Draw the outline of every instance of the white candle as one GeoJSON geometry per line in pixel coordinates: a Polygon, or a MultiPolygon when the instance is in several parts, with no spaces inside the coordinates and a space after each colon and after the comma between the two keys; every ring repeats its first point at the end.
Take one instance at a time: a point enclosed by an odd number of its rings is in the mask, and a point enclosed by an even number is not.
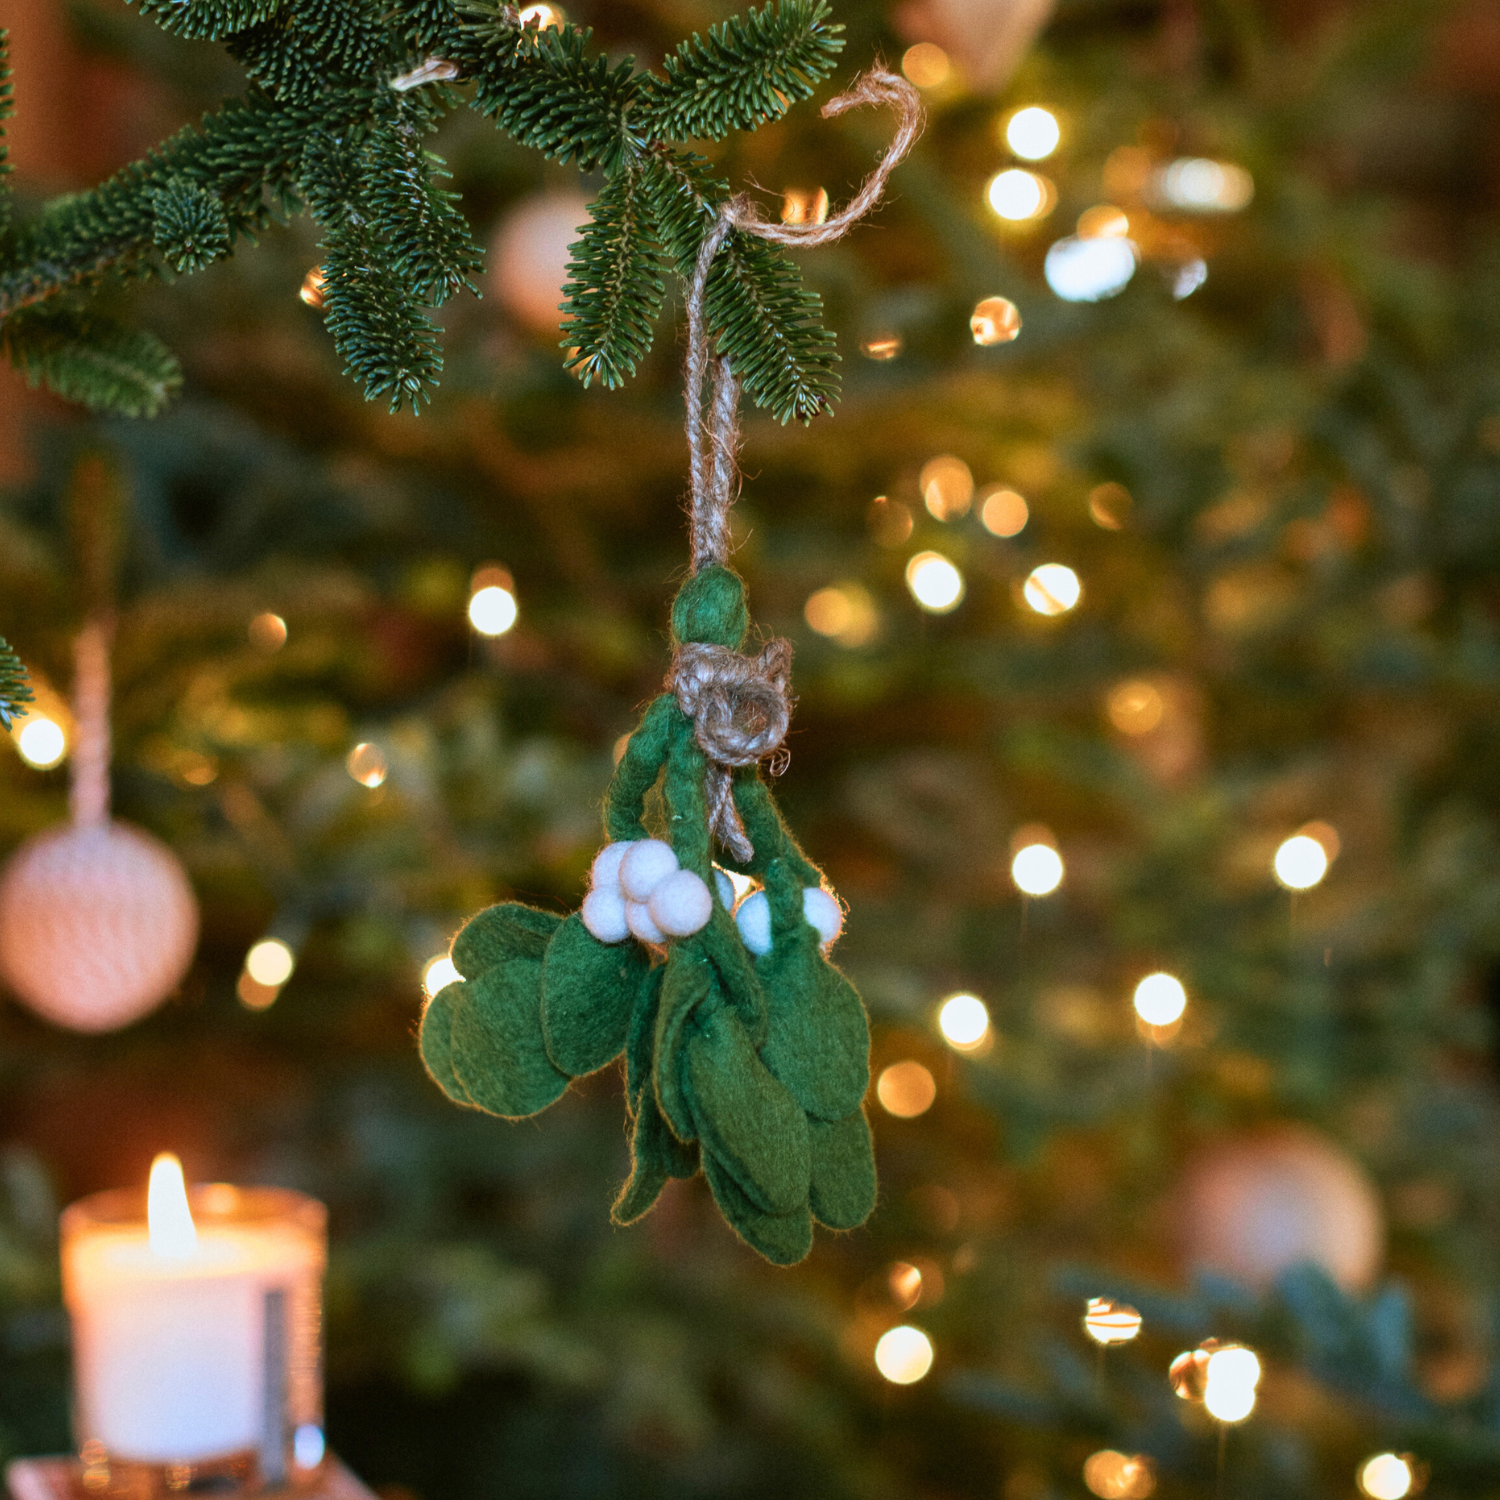
{"type": "Polygon", "coordinates": [[[63,1281],[73,1328],[76,1424],[80,1446],[98,1444],[113,1459],[146,1463],[194,1463],[256,1450],[263,1469],[278,1475],[297,1427],[321,1421],[319,1308],[324,1251],[322,1207],[296,1194],[216,1185],[194,1189],[192,1212],[176,1158],[160,1158],[153,1168],[148,1215],[141,1215],[138,1196],[105,1193],[72,1206],[63,1217],[63,1281]]]}

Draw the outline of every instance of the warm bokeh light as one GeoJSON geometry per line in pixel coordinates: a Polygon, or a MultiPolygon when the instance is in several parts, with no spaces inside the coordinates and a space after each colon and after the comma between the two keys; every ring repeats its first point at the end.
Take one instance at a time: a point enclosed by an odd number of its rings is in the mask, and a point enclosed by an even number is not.
{"type": "Polygon", "coordinates": [[[1160,170],[1156,178],[1156,192],[1169,205],[1184,210],[1202,212],[1235,212],[1247,206],[1254,196],[1254,183],[1250,173],[1238,165],[1204,158],[1179,158],[1160,170]]]}
{"type": "Polygon", "coordinates": [[[1109,1298],[1097,1297],[1089,1299],[1082,1321],[1084,1329],[1092,1340],[1102,1346],[1127,1343],[1135,1339],[1141,1331],[1142,1317],[1135,1308],[1109,1298]]]}
{"type": "Polygon", "coordinates": [[[983,1047],[989,1038],[990,1020],[987,1008],[981,998],[968,993],[960,993],[951,996],[944,1001],[938,1013],[938,1027],[946,1042],[957,1051],[970,1052],[983,1047]]]}
{"type": "Polygon", "coordinates": [[[67,750],[67,738],[61,726],[49,718],[28,715],[15,732],[15,742],[19,753],[26,764],[37,769],[51,769],[62,760],[67,750]]]}
{"type": "Polygon", "coordinates": [[[368,742],[361,742],[352,749],[346,759],[346,771],[355,781],[369,789],[379,788],[388,776],[388,763],[385,755],[378,745],[368,742]]]}
{"type": "Polygon", "coordinates": [[[820,224],[826,221],[829,209],[829,198],[826,190],[822,186],[811,189],[787,189],[783,194],[780,216],[783,223],[794,224],[820,224]]]}
{"type": "Polygon", "coordinates": [[[1039,106],[1030,106],[1018,110],[1009,117],[1005,127],[1006,144],[1015,155],[1029,161],[1039,161],[1049,156],[1057,149],[1061,134],[1058,121],[1051,112],[1039,106]]]}
{"type": "Polygon", "coordinates": [[[148,1238],[151,1252],[155,1255],[171,1259],[187,1259],[196,1252],[198,1240],[188,1201],[183,1171],[180,1160],[170,1152],[156,1155],[150,1169],[147,1199],[148,1238]]]}
{"type": "Polygon", "coordinates": [[[1248,1417],[1254,1408],[1261,1369],[1257,1356],[1248,1348],[1232,1344],[1215,1349],[1209,1356],[1205,1373],[1203,1402],[1211,1415],[1221,1422],[1236,1423],[1248,1417]]]}
{"type": "Polygon", "coordinates": [[[934,43],[920,42],[907,49],[902,58],[902,71],[909,81],[921,88],[935,88],[946,82],[951,72],[951,61],[947,53],[934,43]]]}
{"type": "Polygon", "coordinates": [[[891,1064],[879,1074],[876,1084],[876,1097],[886,1112],[898,1118],[908,1119],[918,1117],[930,1108],[936,1097],[936,1083],[930,1070],[918,1061],[908,1059],[891,1064]]]}
{"type": "Polygon", "coordinates": [[[1185,988],[1177,978],[1165,972],[1156,972],[1141,979],[1134,990],[1133,1001],[1134,1009],[1141,1020],[1154,1027],[1170,1026],[1181,1019],[1188,1003],[1185,988]]]}
{"type": "Polygon", "coordinates": [[[861,353],[867,358],[876,362],[887,362],[897,357],[902,351],[904,344],[900,335],[893,333],[881,333],[867,338],[860,343],[861,353]]]}
{"type": "Polygon", "coordinates": [[[1056,241],[1048,250],[1043,269],[1048,285],[1060,299],[1071,302],[1095,302],[1115,296],[1124,289],[1135,273],[1138,253],[1134,242],[1126,237],[1070,237],[1056,241]]]}
{"type": "Polygon", "coordinates": [[[894,1262],[890,1268],[887,1280],[892,1299],[904,1310],[909,1309],[920,1299],[923,1291],[923,1273],[919,1267],[905,1262],[894,1262]]]}
{"type": "Polygon", "coordinates": [[[1055,616],[1069,611],[1079,603],[1082,591],[1077,574],[1064,564],[1040,564],[1027,578],[1023,587],[1023,593],[1026,603],[1034,612],[1047,616],[1055,616]]]}
{"type": "Polygon", "coordinates": [[[1160,693],[1151,683],[1140,679],[1130,679],[1116,685],[1110,692],[1106,701],[1106,711],[1112,725],[1123,733],[1133,736],[1147,734],[1159,725],[1165,712],[1165,705],[1160,693]]]}
{"type": "Polygon", "coordinates": [[[1084,211],[1076,223],[1076,233],[1079,238],[1123,238],[1129,234],[1130,226],[1128,215],[1113,204],[1098,204],[1084,211]]]}
{"type": "Polygon", "coordinates": [[[925,610],[932,613],[946,613],[957,607],[963,597],[965,589],[963,577],[956,566],[941,554],[934,551],[924,551],[913,556],[908,563],[905,576],[908,588],[916,602],[925,610]]]}
{"type": "Polygon", "coordinates": [[[804,607],[804,616],[809,626],[816,632],[850,648],[862,646],[872,640],[878,631],[879,615],[873,598],[863,586],[853,581],[821,588],[810,595],[804,607]]]}
{"type": "Polygon", "coordinates": [[[1146,1500],[1155,1490],[1154,1464],[1147,1455],[1130,1456],[1114,1450],[1101,1450],[1088,1457],[1083,1468],[1083,1478],[1087,1489],[1101,1500],[1146,1500]]]}
{"type": "Polygon", "coordinates": [[[1064,877],[1064,864],[1058,851],[1046,844],[1034,843],[1019,849],[1012,860],[1011,873],[1015,885],[1028,896],[1045,896],[1056,890],[1064,877]]]}
{"type": "Polygon", "coordinates": [[[950,454],[941,454],[927,461],[919,473],[919,488],[926,508],[935,519],[946,522],[960,518],[969,512],[975,486],[970,468],[962,459],[950,454]]]}
{"type": "Polygon", "coordinates": [[[910,508],[898,501],[891,501],[887,496],[877,496],[871,504],[868,514],[868,522],[872,535],[878,544],[885,547],[899,547],[909,539],[914,528],[914,517],[910,508]]]}
{"type": "Polygon", "coordinates": [[[260,985],[271,987],[281,987],[291,976],[295,967],[295,955],[289,944],[279,938],[269,937],[257,941],[247,953],[244,965],[245,971],[260,985]]]}
{"type": "Polygon", "coordinates": [[[1090,517],[1095,524],[1106,530],[1117,531],[1124,529],[1129,520],[1133,507],[1133,498],[1124,485],[1111,481],[1096,486],[1089,492],[1088,505],[1090,517]]]}
{"type": "Polygon", "coordinates": [[[247,628],[248,638],[254,647],[269,654],[278,651],[285,645],[288,638],[288,628],[284,618],[275,613],[267,611],[253,616],[247,628]]]}
{"type": "Polygon", "coordinates": [[[1358,1470],[1357,1483],[1361,1492],[1371,1500],[1403,1500],[1413,1492],[1416,1476],[1412,1465],[1408,1457],[1387,1452],[1375,1455],[1365,1461],[1358,1470]]]}
{"type": "Polygon", "coordinates": [[[522,7],[519,12],[519,20],[523,26],[535,26],[542,30],[559,28],[564,24],[565,14],[561,7],[545,3],[538,3],[522,7]]]}
{"type": "Polygon", "coordinates": [[[1305,834],[1298,834],[1284,841],[1276,851],[1273,863],[1274,872],[1278,881],[1289,890],[1300,891],[1310,889],[1322,881],[1329,867],[1328,853],[1319,841],[1305,834]]]}
{"type": "Polygon", "coordinates": [[[970,319],[970,328],[974,343],[981,346],[991,346],[1011,342],[1018,336],[1022,326],[1021,316],[1014,303],[1004,297],[992,296],[983,299],[976,304],[970,319]]]}
{"type": "Polygon", "coordinates": [[[1029,518],[1029,509],[1024,498],[1015,490],[1002,486],[989,488],[981,493],[980,520],[985,529],[997,537],[1008,538],[1018,535],[1025,527],[1029,518]]]}
{"type": "Polygon", "coordinates": [[[325,276],[321,266],[315,266],[307,272],[299,290],[299,297],[306,305],[315,309],[322,309],[325,301],[325,276]]]}
{"type": "Polygon", "coordinates": [[[1299,834],[1313,839],[1322,846],[1330,864],[1337,858],[1342,846],[1341,837],[1332,825],[1323,820],[1315,820],[1306,824],[1298,830],[1299,834]]]}
{"type": "Polygon", "coordinates": [[[879,1373],[893,1384],[906,1385],[915,1383],[927,1375],[933,1365],[934,1353],[932,1343],[924,1331],[912,1325],[899,1325],[885,1332],[876,1344],[874,1359],[879,1373]]]}
{"type": "Polygon", "coordinates": [[[447,954],[441,954],[429,960],[422,970],[422,988],[429,997],[435,995],[448,984],[461,980],[462,976],[451,959],[447,954]]]}
{"type": "Polygon", "coordinates": [[[1175,1393],[1180,1399],[1199,1404],[1204,1400],[1207,1380],[1207,1366],[1213,1350],[1206,1345],[1193,1350],[1185,1351],[1174,1358],[1169,1368],[1169,1380],[1175,1393]]]}
{"type": "Polygon", "coordinates": [[[513,627],[518,617],[518,604],[512,591],[499,584],[490,584],[480,588],[471,596],[468,607],[468,617],[472,626],[479,634],[489,637],[496,637],[505,633],[513,627]]]}
{"type": "Polygon", "coordinates": [[[1176,300],[1182,300],[1189,296],[1206,282],[1208,274],[1206,262],[1200,257],[1193,256],[1168,271],[1168,280],[1172,296],[1176,300]]]}
{"type": "Polygon", "coordinates": [[[986,186],[986,198],[995,215],[1009,222],[1025,222],[1045,216],[1055,203],[1055,190],[1045,177],[1019,168],[1009,168],[995,175],[986,186]]]}

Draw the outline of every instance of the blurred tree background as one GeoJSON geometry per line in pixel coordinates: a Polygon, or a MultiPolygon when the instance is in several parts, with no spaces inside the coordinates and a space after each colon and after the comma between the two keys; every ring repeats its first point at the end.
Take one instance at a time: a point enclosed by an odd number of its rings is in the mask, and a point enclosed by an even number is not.
{"type": "MultiPolygon", "coordinates": [[[[113,297],[181,356],[182,394],[159,419],[91,418],[6,376],[0,413],[0,622],[63,731],[80,586],[67,535],[70,496],[113,489],[128,511],[116,658],[116,809],[178,850],[203,902],[203,943],[180,995],[120,1035],[86,1039],[0,1009],[0,1455],[66,1448],[66,1336],[55,1275],[55,1211],[84,1191],[142,1181],[155,1151],[177,1150],[195,1178],[278,1182],[330,1204],[329,1438],[386,1500],[1052,1497],[1350,1497],[1370,1456],[1404,1452],[1431,1496],[1500,1495],[1500,1056],[1500,589],[1500,22],[1494,9],[1408,0],[1064,0],[1052,14],[1018,0],[844,1],[844,81],[880,50],[924,88],[932,120],[885,208],[841,245],[799,257],[844,352],[844,401],[806,429],[749,416],[737,556],[760,627],[796,641],[798,708],[778,797],[851,911],[837,954],[872,1010],[881,1204],[868,1226],[777,1272],[731,1237],[699,1181],[676,1185],[642,1226],[611,1229],[607,1205],[627,1166],[617,1078],[598,1074],[539,1121],[511,1126],[451,1107],[423,1074],[414,1045],[423,970],[468,913],[507,896],[568,910],[581,897],[615,745],[666,669],[665,603],[685,569],[680,344],[670,331],[624,391],[586,390],[564,372],[551,312],[567,245],[597,187],[459,112],[438,137],[488,261],[483,296],[445,307],[443,388],[422,416],[388,414],[343,376],[317,307],[315,239],[301,218],[199,275],[113,297]],[[1213,1422],[1167,1381],[1171,1359],[1209,1336],[1250,1343],[1265,1364],[1256,1410],[1220,1450],[1213,1422]],[[1137,1307],[1141,1336],[1097,1359],[1079,1317],[1094,1295],[1137,1307]],[[898,1324],[931,1341],[931,1373],[907,1386],[881,1378],[875,1344],[898,1324]],[[269,933],[297,954],[284,985],[247,981],[246,952],[269,933]],[[1012,857],[1040,845],[1061,855],[1061,884],[1024,896],[1012,857]],[[487,638],[465,616],[475,586],[515,600],[513,628],[487,638]],[[1272,874],[1279,847],[1300,834],[1299,851],[1324,877],[1295,895],[1272,874]],[[1144,991],[1155,971],[1182,982],[1185,1012],[1144,991]]],[[[114,0],[12,0],[18,210],[95,182],[244,84],[219,47],[173,39],[114,0]]],[[[796,217],[847,198],[889,129],[874,114],[825,123],[807,108],[709,151],[729,179],[796,217]]],[[[714,0],[575,0],[598,49],[647,61],[730,12],[714,0]]],[[[0,836],[8,847],[65,815],[67,775],[0,748],[0,836]]]]}

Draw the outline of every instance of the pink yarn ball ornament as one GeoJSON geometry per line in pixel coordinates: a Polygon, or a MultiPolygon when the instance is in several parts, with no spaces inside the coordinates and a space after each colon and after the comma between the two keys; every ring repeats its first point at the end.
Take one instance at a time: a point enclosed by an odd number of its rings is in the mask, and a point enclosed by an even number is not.
{"type": "Polygon", "coordinates": [[[1360,1164],[1329,1138],[1302,1125],[1286,1125],[1221,1140],[1205,1149],[1190,1163],[1182,1186],[1179,1220],[1187,1263],[1212,1270],[1258,1289],[1266,1288],[1282,1272],[1300,1263],[1317,1264],[1347,1291],[1367,1288],[1378,1274],[1384,1255],[1385,1225],[1378,1191],[1360,1164]]]}
{"type": "Polygon", "coordinates": [[[0,877],[0,976],[27,1006],[51,1023],[82,1033],[102,1033],[122,1028],[152,1011],[178,986],[194,959],[200,918],[194,892],[178,859],[163,842],[131,825],[113,821],[60,827],[38,834],[20,846],[0,877]]]}

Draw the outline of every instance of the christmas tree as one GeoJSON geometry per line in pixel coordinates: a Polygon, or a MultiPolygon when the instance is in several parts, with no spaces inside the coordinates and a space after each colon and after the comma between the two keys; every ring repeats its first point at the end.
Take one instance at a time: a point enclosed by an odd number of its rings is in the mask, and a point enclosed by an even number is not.
{"type": "Polygon", "coordinates": [[[0,1452],[67,1448],[67,1346],[56,1281],[56,1208],[87,1190],[141,1181],[154,1151],[178,1150],[196,1178],[286,1183],[331,1206],[329,1439],[388,1500],[516,1496],[1108,1496],[1500,1494],[1494,1065],[1497,640],[1492,575],[1500,533],[1494,170],[1482,151],[1497,83],[1489,16],[1398,1],[1381,7],[957,6],[632,4],[480,10],[449,4],[78,4],[28,0],[15,18],[14,201],[0,247],[0,336],[20,376],[7,388],[0,623],[31,683],[0,655],[0,707],[26,706],[0,759],[6,848],[65,815],[74,639],[93,608],[78,518],[117,505],[114,804],[186,863],[203,910],[197,961],[167,1006],[114,1036],[71,1035],[8,1003],[0,1013],[0,1452]],[[417,1058],[423,972],[469,914],[504,898],[570,911],[582,896],[616,748],[667,669],[667,604],[685,569],[680,280],[724,197],[757,188],[767,217],[811,223],[849,196],[890,134],[874,112],[821,120],[816,106],[882,52],[923,90],[930,124],[876,216],[837,246],[790,255],[743,236],[708,306],[748,390],[735,556],[758,625],[794,641],[797,707],[777,799],[849,908],[836,956],[871,1010],[879,1207],[790,1271],[764,1265],[719,1221],[702,1181],[678,1182],[635,1228],[608,1223],[628,1161],[614,1072],[582,1080],[538,1123],[510,1126],[448,1104],[417,1058]],[[1208,1404],[1210,1338],[1256,1351],[1258,1386],[1227,1360],[1208,1404]]]}

